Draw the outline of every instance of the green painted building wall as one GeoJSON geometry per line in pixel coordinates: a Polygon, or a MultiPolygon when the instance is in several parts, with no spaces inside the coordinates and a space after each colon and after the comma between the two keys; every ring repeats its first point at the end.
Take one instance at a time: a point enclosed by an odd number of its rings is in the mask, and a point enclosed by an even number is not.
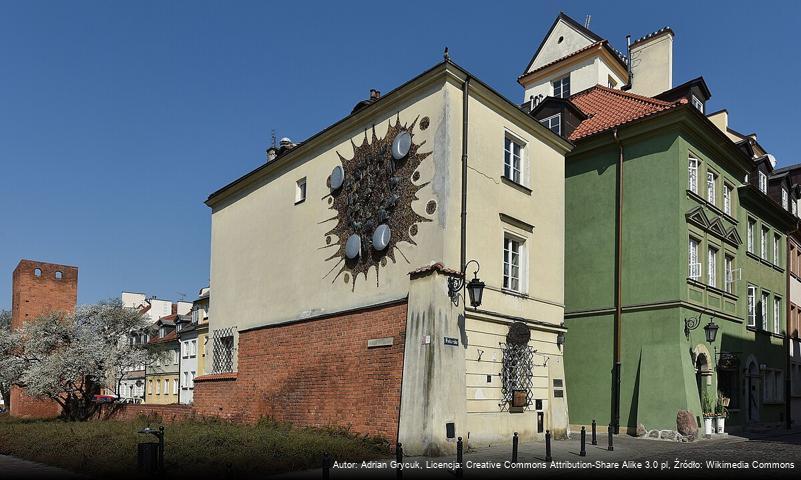
{"type": "MultiPolygon", "coordinates": [[[[746,252],[746,225],[749,217],[780,235],[780,252],[784,253],[783,216],[773,214],[774,206],[761,203],[743,183],[748,165],[732,148],[725,150],[704,123],[683,111],[642,122],[618,132],[624,149],[622,271],[621,429],[633,431],[639,423],[651,428],[675,429],[677,410],[689,409],[700,419],[702,414],[701,391],[706,389],[712,399],[717,397],[719,371],[716,367],[716,352],[735,355],[738,365],[724,372],[725,389],[737,391],[733,404],[742,407],[748,403],[748,362],[783,370],[784,360],[780,336],[747,328],[747,284],[755,285],[771,294],[768,315],[772,315],[772,298],[786,299],[784,259],[764,261],[746,252]],[[690,280],[688,253],[690,235],[698,241],[702,276],[690,280]],[[689,193],[688,156],[699,159],[698,194],[689,193]],[[717,248],[715,286],[711,288],[707,275],[708,247],[717,248]],[[726,293],[725,254],[734,258],[734,269],[742,268],[726,293]],[[713,203],[706,200],[706,169],[716,174],[716,197],[713,203]],[[705,341],[703,327],[712,317],[720,329],[714,345],[705,341]],[[723,213],[723,183],[732,187],[732,214],[723,213]],[[702,313],[701,325],[685,337],[684,318],[696,317],[702,313]]],[[[595,418],[601,425],[611,422],[611,386],[613,361],[615,256],[615,195],[616,167],[619,151],[611,132],[578,144],[566,164],[566,324],[568,328],[565,351],[566,374],[571,390],[569,405],[572,424],[588,424],[595,418]]],[[[759,401],[759,422],[779,422],[783,406],[759,401]]],[[[746,408],[734,408],[728,423],[733,426],[747,424],[746,408]]]]}

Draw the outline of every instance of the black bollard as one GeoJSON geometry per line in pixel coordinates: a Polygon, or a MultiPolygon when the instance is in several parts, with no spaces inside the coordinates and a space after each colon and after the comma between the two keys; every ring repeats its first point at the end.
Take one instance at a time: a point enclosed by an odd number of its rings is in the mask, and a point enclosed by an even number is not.
{"type": "Polygon", "coordinates": [[[398,442],[396,449],[396,478],[401,479],[403,476],[403,470],[402,466],[403,460],[403,454],[402,443],[398,442]]]}
{"type": "Polygon", "coordinates": [[[323,480],[328,480],[330,473],[330,468],[333,464],[333,460],[330,454],[326,452],[323,456],[322,461],[322,476],[323,480]]]}
{"type": "Polygon", "coordinates": [[[514,432],[513,438],[512,453],[512,463],[517,463],[518,459],[518,450],[519,440],[518,433],[514,432]]]}
{"type": "Polygon", "coordinates": [[[463,444],[462,437],[458,437],[457,444],[457,461],[458,465],[456,473],[457,478],[463,478],[463,444]]]}
{"type": "Polygon", "coordinates": [[[608,451],[612,451],[614,450],[613,441],[613,428],[612,424],[609,424],[608,429],[608,451]]]}
{"type": "Polygon", "coordinates": [[[592,437],[591,444],[593,445],[597,445],[597,440],[596,427],[597,427],[595,418],[592,421],[592,437]]]}
{"type": "Polygon", "coordinates": [[[548,464],[552,461],[551,450],[551,434],[549,430],[546,430],[545,438],[546,444],[546,455],[545,460],[548,464]]]}
{"type": "Polygon", "coordinates": [[[586,446],[585,448],[586,440],[586,430],[584,426],[582,426],[581,429],[581,442],[580,451],[579,455],[583,457],[584,456],[586,456],[586,446]]]}

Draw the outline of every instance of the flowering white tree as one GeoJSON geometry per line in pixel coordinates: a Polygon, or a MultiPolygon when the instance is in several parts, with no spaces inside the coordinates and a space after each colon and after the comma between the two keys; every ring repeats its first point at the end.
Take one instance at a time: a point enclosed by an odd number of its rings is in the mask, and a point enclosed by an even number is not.
{"type": "MultiPolygon", "coordinates": [[[[10,391],[13,380],[17,375],[9,362],[0,361],[0,395],[4,403],[5,408],[10,408],[10,391]]],[[[4,337],[2,332],[6,332],[10,329],[11,317],[11,312],[7,310],[0,310],[0,342],[4,337]]],[[[0,350],[2,350],[2,346],[0,346],[0,350]]]]}
{"type": "Polygon", "coordinates": [[[104,387],[117,391],[122,377],[126,372],[134,367],[147,364],[150,356],[144,346],[126,341],[132,332],[141,331],[148,323],[137,310],[123,308],[119,301],[110,301],[79,307],[74,314],[56,313],[42,316],[25,324],[21,329],[0,331],[0,365],[5,365],[0,371],[7,370],[7,380],[24,388],[27,394],[51,399],[62,407],[62,417],[68,420],[79,421],[87,420],[98,411],[99,406],[93,398],[104,387]]]}

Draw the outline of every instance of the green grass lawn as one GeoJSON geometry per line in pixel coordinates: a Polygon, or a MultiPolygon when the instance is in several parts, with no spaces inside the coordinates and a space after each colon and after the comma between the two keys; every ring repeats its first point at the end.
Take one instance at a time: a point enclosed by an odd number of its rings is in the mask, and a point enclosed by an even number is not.
{"type": "MultiPolygon", "coordinates": [[[[248,477],[320,467],[322,455],[327,452],[338,460],[353,461],[386,458],[389,454],[388,444],[382,440],[357,436],[343,430],[298,428],[265,420],[256,425],[241,425],[212,419],[187,421],[165,425],[165,470],[170,477],[187,477],[204,478],[217,475],[248,477]]],[[[79,423],[70,423],[57,420],[33,421],[11,419],[6,415],[0,415],[0,453],[61,467],[98,478],[110,476],[137,476],[136,463],[136,443],[156,439],[152,435],[136,434],[145,426],[158,427],[160,422],[142,418],[136,421],[95,421],[79,423]]]]}

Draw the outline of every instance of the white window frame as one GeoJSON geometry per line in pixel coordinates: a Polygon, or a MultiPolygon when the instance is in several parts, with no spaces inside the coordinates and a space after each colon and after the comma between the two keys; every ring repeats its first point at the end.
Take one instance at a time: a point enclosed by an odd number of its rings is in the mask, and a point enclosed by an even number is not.
{"type": "Polygon", "coordinates": [[[773,305],[774,309],[773,314],[773,332],[777,334],[781,334],[781,315],[782,303],[781,298],[774,296],[774,300],[773,305]]]}
{"type": "Polygon", "coordinates": [[[303,177],[297,181],[295,187],[295,204],[298,204],[304,202],[307,196],[307,177],[303,177]]]}
{"type": "Polygon", "coordinates": [[[559,113],[550,116],[540,120],[540,123],[553,132],[561,136],[561,113],[559,113]]]}
{"type": "Polygon", "coordinates": [[[772,260],[774,265],[780,266],[780,259],[781,261],[780,250],[781,252],[780,246],[781,240],[779,235],[774,234],[773,243],[773,256],[772,260]]]}
{"type": "Polygon", "coordinates": [[[694,95],[692,95],[691,100],[692,105],[696,108],[702,113],[704,113],[704,104],[694,95]]]}
{"type": "Polygon", "coordinates": [[[503,267],[502,286],[504,290],[520,293],[526,293],[527,266],[526,239],[508,232],[504,232],[503,241],[503,250],[502,263],[503,267]],[[516,243],[517,247],[517,277],[513,276],[514,258],[515,252],[511,249],[516,243]],[[517,280],[517,287],[514,286],[514,280],[517,280]]]}
{"type": "Polygon", "coordinates": [[[752,219],[748,217],[747,224],[747,251],[751,253],[755,253],[754,250],[754,227],[756,226],[756,222],[752,219]]]}
{"type": "Polygon", "coordinates": [[[724,265],[725,281],[724,290],[728,293],[733,293],[733,286],[734,280],[733,276],[734,264],[734,257],[728,254],[724,254],[724,265]]]}
{"type": "Polygon", "coordinates": [[[764,260],[768,260],[768,255],[767,244],[769,232],[768,228],[763,225],[761,229],[760,246],[761,244],[760,258],[764,260]]]}
{"type": "Polygon", "coordinates": [[[758,173],[758,177],[759,189],[762,193],[767,193],[767,176],[764,172],[760,170],[758,173]]]}
{"type": "Polygon", "coordinates": [[[711,205],[716,205],[716,190],[717,174],[710,170],[708,170],[706,184],[707,182],[707,200],[711,205]]]}
{"type": "Polygon", "coordinates": [[[194,381],[196,374],[196,372],[195,371],[191,371],[190,374],[190,383],[189,388],[192,389],[194,388],[194,381]]]}
{"type": "Polygon", "coordinates": [[[688,187],[690,191],[697,194],[698,190],[698,176],[700,161],[691,154],[688,159],[688,187]]]}
{"type": "Polygon", "coordinates": [[[553,96],[557,98],[570,98],[570,74],[569,74],[558,79],[552,81],[553,96]]]}
{"type": "Polygon", "coordinates": [[[172,384],[172,392],[175,396],[176,395],[179,393],[179,389],[178,385],[179,381],[178,379],[173,379],[172,384]]]}
{"type": "Polygon", "coordinates": [[[760,312],[761,316],[761,327],[763,331],[768,331],[768,306],[770,298],[770,293],[763,291],[761,295],[761,308],[760,312]]]}
{"type": "Polygon", "coordinates": [[[782,206],[785,210],[789,210],[789,194],[786,188],[782,187],[782,194],[781,196],[782,206]]]}
{"type": "Polygon", "coordinates": [[[695,280],[701,280],[702,272],[702,266],[699,260],[699,250],[701,242],[694,237],[690,237],[688,244],[688,278],[695,280]]]}
{"type": "Polygon", "coordinates": [[[747,285],[747,326],[752,327],[756,327],[756,287],[753,285],[747,285]]]}
{"type": "Polygon", "coordinates": [[[712,246],[708,246],[708,263],[707,274],[708,280],[707,284],[711,287],[716,288],[717,286],[717,271],[716,266],[718,249],[712,246]]]}
{"type": "Polygon", "coordinates": [[[504,163],[503,176],[515,183],[523,185],[525,180],[525,156],[526,144],[518,137],[511,134],[507,131],[504,137],[504,163]],[[517,161],[517,165],[515,165],[515,158],[517,161]],[[517,152],[514,151],[517,147],[517,152]]]}
{"type": "Polygon", "coordinates": [[[729,185],[724,183],[723,190],[723,210],[727,215],[731,215],[731,197],[732,189],[729,185]]]}

